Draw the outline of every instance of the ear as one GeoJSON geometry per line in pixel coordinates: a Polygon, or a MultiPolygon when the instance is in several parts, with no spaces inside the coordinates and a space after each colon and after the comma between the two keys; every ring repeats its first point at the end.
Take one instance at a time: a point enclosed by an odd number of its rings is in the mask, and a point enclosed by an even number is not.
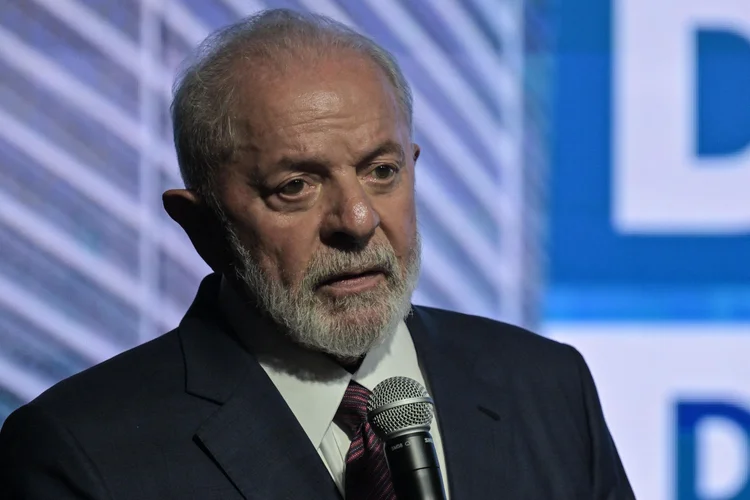
{"type": "Polygon", "coordinates": [[[415,165],[421,153],[421,149],[419,145],[415,143],[412,144],[413,154],[413,162],[415,165]]]}
{"type": "Polygon", "coordinates": [[[213,271],[219,273],[226,271],[231,263],[231,254],[228,249],[222,224],[216,215],[197,193],[187,189],[172,189],[165,192],[162,197],[164,207],[169,216],[180,225],[190,239],[197,252],[213,271]]]}

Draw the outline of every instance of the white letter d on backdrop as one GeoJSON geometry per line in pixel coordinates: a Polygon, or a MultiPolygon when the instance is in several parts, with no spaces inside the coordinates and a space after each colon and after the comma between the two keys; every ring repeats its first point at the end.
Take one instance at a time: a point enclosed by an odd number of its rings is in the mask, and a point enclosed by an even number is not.
{"type": "Polygon", "coordinates": [[[698,157],[696,144],[697,108],[696,33],[704,29],[730,32],[750,43],[750,8],[747,0],[614,0],[613,77],[613,141],[612,210],[613,224],[619,232],[635,234],[750,234],[750,149],[749,145],[721,156],[698,157]]]}

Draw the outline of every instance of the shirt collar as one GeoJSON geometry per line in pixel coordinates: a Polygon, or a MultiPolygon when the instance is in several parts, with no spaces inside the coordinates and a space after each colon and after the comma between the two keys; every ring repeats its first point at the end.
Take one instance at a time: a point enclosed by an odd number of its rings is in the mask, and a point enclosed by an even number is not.
{"type": "Polygon", "coordinates": [[[422,380],[416,353],[411,337],[405,323],[401,321],[394,334],[368,352],[357,371],[353,375],[323,354],[301,348],[281,333],[272,329],[258,328],[250,329],[253,323],[247,305],[226,279],[222,277],[219,301],[223,313],[248,350],[255,355],[264,370],[292,411],[314,446],[318,448],[332,421],[351,379],[372,391],[378,383],[390,377],[401,376],[422,380]]]}

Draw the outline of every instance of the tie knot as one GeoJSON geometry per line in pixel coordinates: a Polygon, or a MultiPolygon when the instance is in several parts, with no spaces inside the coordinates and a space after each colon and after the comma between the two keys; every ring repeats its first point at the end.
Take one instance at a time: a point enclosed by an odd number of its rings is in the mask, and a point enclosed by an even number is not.
{"type": "Polygon", "coordinates": [[[350,432],[354,433],[367,420],[367,405],[371,395],[371,391],[354,381],[350,381],[336,414],[337,421],[348,428],[350,432]]]}

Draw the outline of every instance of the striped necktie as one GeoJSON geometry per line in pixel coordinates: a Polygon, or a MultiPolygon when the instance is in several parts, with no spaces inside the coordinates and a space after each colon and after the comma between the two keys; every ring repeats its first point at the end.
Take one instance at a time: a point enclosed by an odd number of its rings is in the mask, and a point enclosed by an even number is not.
{"type": "Polygon", "coordinates": [[[346,458],[345,485],[345,500],[396,500],[390,473],[386,460],[383,442],[377,435],[367,419],[367,403],[371,394],[370,390],[351,380],[336,415],[336,421],[353,437],[346,458]]]}

